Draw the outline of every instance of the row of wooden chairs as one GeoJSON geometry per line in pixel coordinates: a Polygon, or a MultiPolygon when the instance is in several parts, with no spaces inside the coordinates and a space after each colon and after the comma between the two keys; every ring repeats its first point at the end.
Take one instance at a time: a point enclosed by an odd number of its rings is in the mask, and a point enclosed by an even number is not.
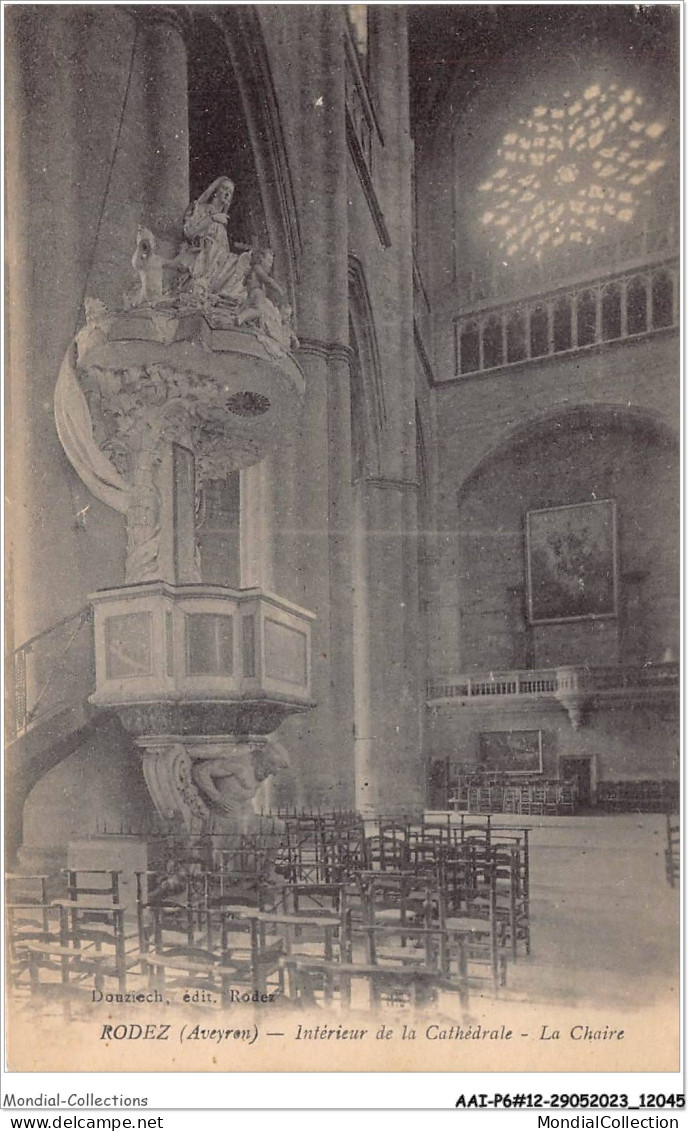
{"type": "Polygon", "coordinates": [[[574,782],[556,779],[534,779],[523,782],[507,782],[499,780],[467,778],[457,780],[453,794],[447,802],[452,810],[473,813],[508,813],[524,815],[567,815],[575,812],[576,802],[576,787],[574,782]]]}
{"type": "Polygon", "coordinates": [[[137,931],[127,926],[124,907],[120,901],[120,872],[116,870],[66,870],[58,876],[9,876],[7,902],[9,966],[10,981],[17,988],[27,979],[33,996],[58,990],[64,999],[69,990],[87,988],[101,991],[107,982],[114,981],[118,992],[126,993],[127,973],[137,962],[130,952],[137,941],[137,931]],[[59,885],[64,894],[52,899],[50,891],[59,885]]]}
{"type": "Polygon", "coordinates": [[[33,994],[51,987],[83,989],[113,979],[121,992],[131,979],[159,988],[214,988],[220,1000],[232,1000],[238,985],[261,997],[270,983],[297,1000],[314,991],[347,997],[351,983],[366,982],[374,998],[398,991],[387,966],[397,967],[408,997],[417,1001],[420,987],[451,987],[465,1000],[469,984],[486,977],[496,994],[506,978],[506,951],[515,958],[522,944],[530,950],[527,831],[492,829],[489,822],[450,819],[438,824],[380,820],[364,829],[360,819],[325,820],[320,814],[291,817],[289,832],[218,842],[190,837],[186,858],[179,838],[161,868],[136,873],[136,907],[122,907],[120,872],[65,872],[63,897],[53,898],[42,880],[28,909],[18,899],[10,912],[15,975],[28,974],[33,994]],[[341,966],[356,966],[358,974],[343,976],[341,966]],[[419,982],[409,980],[408,969],[421,970],[419,982]],[[306,978],[308,961],[317,964],[306,978]],[[383,973],[364,973],[381,965],[383,973]]]}
{"type": "Polygon", "coordinates": [[[484,889],[491,883],[496,889],[499,917],[504,925],[501,937],[516,958],[521,945],[530,953],[529,833],[527,829],[502,829],[492,826],[489,819],[479,823],[462,816],[460,821],[416,825],[381,820],[374,823],[372,835],[367,838],[368,866],[382,872],[393,869],[420,871],[437,868],[441,886],[451,882],[451,872],[447,872],[446,860],[454,860],[462,869],[459,885],[469,893],[484,889]]]}
{"type": "Polygon", "coordinates": [[[673,812],[679,807],[679,782],[669,780],[637,780],[635,781],[599,781],[596,793],[597,807],[613,812],[673,812]]]}
{"type": "MultiPolygon", "coordinates": [[[[468,957],[485,964],[484,952],[490,950],[489,964],[497,969],[497,921],[450,922],[438,891],[420,901],[415,873],[359,872],[353,883],[287,884],[280,891],[281,905],[258,906],[256,889],[250,893],[257,905],[242,902],[242,893],[223,888],[225,876],[197,877],[176,898],[153,893],[141,907],[141,958],[152,986],[162,993],[182,987],[211,990],[224,999],[238,983],[247,985],[255,1001],[261,999],[271,985],[294,1001],[305,1002],[322,990],[325,1003],[338,995],[343,1006],[350,1003],[351,981],[366,981],[374,1004],[400,981],[417,1004],[417,988],[407,968],[420,969],[420,983],[428,984],[427,971],[434,971],[434,987],[450,988],[453,960],[455,988],[463,1002],[468,998],[468,957]],[[464,949],[464,938],[471,936],[472,948],[464,949]],[[461,940],[451,951],[447,939],[461,940]],[[401,971],[396,980],[389,967],[401,971]]],[[[495,985],[500,984],[498,972],[491,976],[495,985]]]]}
{"type": "Polygon", "coordinates": [[[466,891],[465,879],[470,869],[470,860],[451,861],[446,857],[432,869],[426,860],[422,868],[403,870],[365,870],[358,873],[356,881],[342,892],[339,954],[333,958],[291,950],[280,962],[287,974],[286,991],[292,999],[313,1007],[320,1000],[329,1005],[337,996],[344,1007],[352,1004],[352,989],[367,989],[370,1007],[384,1001],[408,1001],[412,1009],[436,1001],[440,992],[457,994],[462,1006],[467,1005],[470,991],[475,985],[496,995],[506,981],[506,952],[501,948],[495,886],[488,884],[481,904],[476,892],[473,899],[466,891]]]}
{"type": "MultiPolygon", "coordinates": [[[[495,924],[457,925],[445,911],[438,895],[425,897],[426,918],[420,922],[410,886],[417,878],[376,874],[359,876],[357,885],[314,885],[297,885],[285,893],[290,906],[265,908],[235,901],[239,894],[216,895],[227,876],[193,878],[193,884],[173,893],[154,890],[137,902],[137,927],[133,931],[121,904],[105,901],[114,892],[103,885],[96,902],[84,903],[84,887],[72,897],[47,904],[29,904],[30,913],[39,917],[29,935],[25,922],[13,921],[11,932],[16,955],[21,953],[28,967],[32,995],[58,992],[68,1002],[75,990],[100,989],[111,982],[119,993],[125,993],[132,980],[161,992],[204,990],[226,1005],[240,999],[245,990],[251,1000],[263,1000],[271,987],[299,1002],[313,992],[313,978],[323,982],[326,1001],[337,992],[345,1006],[351,994],[340,978],[367,981],[373,1003],[391,993],[406,992],[417,1005],[420,985],[456,990],[464,1003],[468,993],[468,959],[485,947],[483,936],[493,936],[492,952],[496,954],[495,924]],[[472,952],[465,946],[468,936],[474,943],[472,952]],[[305,964],[315,963],[306,979],[305,964]],[[408,886],[409,901],[399,899],[408,886]],[[418,971],[418,979],[409,978],[409,970],[418,971]]],[[[139,875],[139,884],[158,879],[148,873],[139,875]]],[[[12,916],[27,909],[13,904],[12,916]]]]}
{"type": "MultiPolygon", "coordinates": [[[[397,979],[389,968],[391,950],[379,947],[380,935],[393,934],[397,947],[416,942],[420,928],[407,923],[369,922],[365,915],[353,922],[351,906],[345,912],[342,892],[340,914],[327,915],[236,905],[202,905],[197,890],[189,900],[189,892],[178,893],[179,903],[167,897],[145,903],[145,924],[135,947],[130,947],[123,906],[96,906],[65,900],[49,905],[28,905],[42,916],[38,932],[13,934],[15,949],[25,951],[32,995],[57,993],[68,1007],[75,991],[103,989],[107,984],[123,995],[134,974],[136,985],[157,991],[164,998],[182,991],[188,1001],[195,991],[205,991],[205,999],[228,1005],[242,999],[265,1001],[270,990],[285,993],[292,1001],[307,1000],[305,970],[296,975],[295,962],[314,964],[308,983],[312,987],[313,973],[325,977],[325,1001],[335,996],[333,987],[344,966],[354,967],[349,980],[367,978],[375,1002],[400,981],[415,993],[415,982],[428,981],[416,947],[404,951],[404,960],[391,962],[402,971],[397,979]],[[422,967],[418,979],[408,980],[408,969],[422,967]]],[[[466,1000],[466,979],[460,985],[461,1001],[466,1000]]],[[[351,1000],[345,987],[341,1001],[344,1006],[351,1000]]],[[[435,981],[439,981],[439,967],[434,963],[435,981]]],[[[23,910],[14,904],[12,913],[23,910]]]]}
{"type": "Polygon", "coordinates": [[[291,815],[280,822],[279,831],[272,825],[267,830],[249,834],[208,835],[191,838],[175,837],[161,838],[156,845],[156,857],[174,872],[179,867],[188,867],[191,860],[201,869],[233,872],[270,871],[290,882],[307,881],[325,883],[345,878],[364,863],[365,831],[361,817],[335,813],[330,819],[325,814],[291,815]]]}

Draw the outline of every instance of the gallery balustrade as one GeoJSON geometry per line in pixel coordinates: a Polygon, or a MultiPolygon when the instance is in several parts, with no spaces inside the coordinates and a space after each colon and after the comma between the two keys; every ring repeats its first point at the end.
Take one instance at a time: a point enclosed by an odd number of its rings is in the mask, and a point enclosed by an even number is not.
{"type": "Polygon", "coordinates": [[[669,662],[638,666],[619,665],[599,666],[561,666],[556,668],[479,672],[429,681],[427,688],[428,705],[437,707],[447,703],[460,702],[475,704],[503,701],[553,700],[566,708],[575,729],[580,725],[584,711],[591,703],[605,700],[643,701],[677,697],[679,689],[680,674],[678,662],[669,662]]]}
{"type": "Polygon", "coordinates": [[[455,318],[456,376],[481,373],[530,361],[596,347],[609,342],[633,339],[677,326],[679,318],[679,259],[665,257],[659,262],[614,273],[523,297],[529,290],[524,282],[520,297],[509,302],[481,304],[455,318]]]}

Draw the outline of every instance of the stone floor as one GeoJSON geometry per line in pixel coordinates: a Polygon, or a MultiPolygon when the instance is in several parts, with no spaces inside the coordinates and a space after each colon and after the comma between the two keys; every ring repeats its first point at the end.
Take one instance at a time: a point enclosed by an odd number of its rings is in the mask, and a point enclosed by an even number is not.
{"type": "Polygon", "coordinates": [[[596,1005],[635,1008],[678,992],[679,956],[679,892],[667,884],[664,861],[666,833],[664,817],[655,814],[564,818],[531,829],[531,906],[533,941],[533,962],[513,964],[509,981],[509,994],[532,1000],[556,1000],[572,1004],[594,1001],[596,1005]]]}
{"type": "Polygon", "coordinates": [[[662,814],[610,814],[602,816],[550,817],[493,816],[491,825],[529,827],[532,953],[510,965],[505,1000],[548,1001],[571,1005],[593,1002],[598,1006],[635,1008],[678,993],[679,955],[679,889],[668,886],[665,870],[666,820],[662,814]]]}

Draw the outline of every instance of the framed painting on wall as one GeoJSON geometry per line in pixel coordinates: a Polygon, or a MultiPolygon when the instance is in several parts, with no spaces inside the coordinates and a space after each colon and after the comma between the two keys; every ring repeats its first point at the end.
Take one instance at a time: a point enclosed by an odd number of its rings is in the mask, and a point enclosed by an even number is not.
{"type": "Polygon", "coordinates": [[[513,731],[500,731],[480,732],[478,736],[478,759],[481,770],[518,774],[542,772],[542,730],[533,730],[513,731]]]}
{"type": "Polygon", "coordinates": [[[616,616],[618,599],[616,509],[615,500],[601,500],[594,502],[528,511],[526,517],[526,536],[528,611],[530,623],[538,624],[616,616]]]}

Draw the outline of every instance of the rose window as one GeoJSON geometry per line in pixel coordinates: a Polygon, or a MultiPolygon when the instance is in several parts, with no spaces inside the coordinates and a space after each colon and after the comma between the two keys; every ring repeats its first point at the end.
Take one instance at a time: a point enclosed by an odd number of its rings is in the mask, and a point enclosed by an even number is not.
{"type": "Polygon", "coordinates": [[[519,119],[517,127],[505,134],[497,151],[496,171],[477,188],[484,206],[480,220],[506,263],[541,257],[552,248],[589,245],[605,232],[617,232],[635,218],[643,197],[652,193],[652,180],[666,163],[665,123],[647,112],[644,98],[633,89],[613,84],[606,87],[593,83],[579,95],[564,90],[559,106],[536,105],[528,118],[519,119]]]}

